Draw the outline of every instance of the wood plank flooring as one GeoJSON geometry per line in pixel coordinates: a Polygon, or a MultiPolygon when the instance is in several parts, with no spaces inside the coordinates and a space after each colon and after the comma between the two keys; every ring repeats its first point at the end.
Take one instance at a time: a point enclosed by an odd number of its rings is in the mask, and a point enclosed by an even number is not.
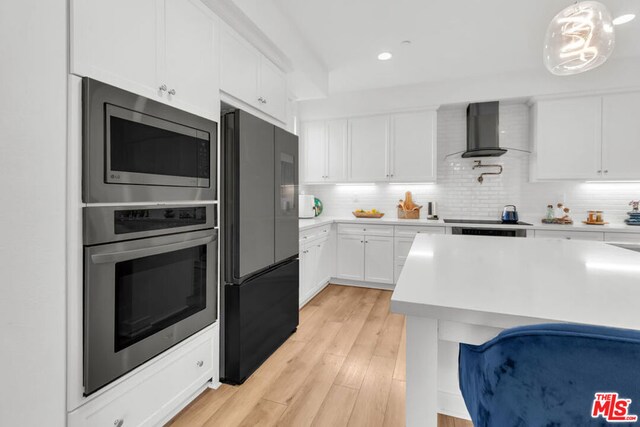
{"type": "MultiPolygon", "coordinates": [[[[239,426],[316,426],[320,427],[357,426],[405,426],[405,396],[406,382],[405,363],[406,323],[403,316],[389,312],[391,292],[364,288],[329,285],[301,310],[299,329],[241,386],[223,385],[216,390],[206,390],[167,425],[172,427],[239,426]]],[[[441,415],[438,420],[439,427],[472,427],[471,422],[441,415]]]]}

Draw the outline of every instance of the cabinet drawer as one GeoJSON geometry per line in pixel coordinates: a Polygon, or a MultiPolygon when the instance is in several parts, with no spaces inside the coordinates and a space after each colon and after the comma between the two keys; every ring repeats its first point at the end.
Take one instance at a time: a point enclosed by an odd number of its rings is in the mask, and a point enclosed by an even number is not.
{"type": "Polygon", "coordinates": [[[394,245],[395,263],[404,263],[409,253],[415,237],[395,237],[394,241],[394,245]]]}
{"type": "Polygon", "coordinates": [[[550,238],[574,240],[604,241],[604,233],[602,232],[562,230],[562,231],[539,230],[535,230],[535,238],[550,238]]]}
{"type": "MultiPolygon", "coordinates": [[[[112,426],[122,419],[124,426],[148,426],[157,425],[164,419],[187,398],[201,387],[212,377],[214,371],[213,336],[207,335],[199,338],[192,345],[166,357],[171,361],[164,360],[157,362],[160,366],[152,366],[148,369],[160,369],[136,385],[128,387],[124,384],[113,389],[68,414],[68,427],[112,426]]],[[[139,374],[144,377],[144,371],[139,374]]]]}
{"type": "Polygon", "coordinates": [[[636,243],[640,244],[640,233],[624,233],[608,232],[604,232],[604,239],[606,242],[619,243],[636,243]]]}
{"type": "Polygon", "coordinates": [[[409,237],[413,238],[417,234],[445,234],[445,227],[418,226],[395,226],[395,237],[409,237]]]}
{"type": "Polygon", "coordinates": [[[392,237],[394,233],[393,226],[378,225],[356,224],[338,224],[338,233],[341,234],[366,235],[375,236],[388,236],[392,237]]]}
{"type": "Polygon", "coordinates": [[[309,247],[316,246],[320,246],[325,243],[329,240],[328,234],[324,234],[326,235],[320,235],[316,236],[312,239],[306,240],[300,242],[300,250],[308,249],[309,247]]]}
{"type": "Polygon", "coordinates": [[[318,238],[324,237],[329,235],[331,229],[331,225],[329,224],[324,226],[316,227],[302,231],[299,238],[301,245],[308,241],[318,238]]]}

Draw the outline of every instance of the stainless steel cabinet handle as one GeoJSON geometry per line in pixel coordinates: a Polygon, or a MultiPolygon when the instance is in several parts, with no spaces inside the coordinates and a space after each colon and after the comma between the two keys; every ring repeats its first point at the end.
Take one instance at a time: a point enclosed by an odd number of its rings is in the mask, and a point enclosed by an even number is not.
{"type": "Polygon", "coordinates": [[[267,99],[265,99],[267,98],[263,99],[263,104],[267,104],[267,99]]]}
{"type": "Polygon", "coordinates": [[[571,237],[566,237],[567,240],[571,240],[571,237]]]}
{"type": "Polygon", "coordinates": [[[317,245],[318,248],[322,247],[320,246],[322,245],[317,245]]]}
{"type": "Polygon", "coordinates": [[[327,233],[327,230],[323,230],[324,233],[327,233]]]}
{"type": "Polygon", "coordinates": [[[108,263],[112,263],[124,261],[178,250],[210,243],[213,241],[215,236],[208,236],[183,242],[161,245],[148,248],[128,250],[116,252],[99,254],[94,254],[90,257],[94,264],[108,263]]]}
{"type": "Polygon", "coordinates": [[[364,243],[364,241],[361,241],[361,243],[364,243]]]}
{"type": "Polygon", "coordinates": [[[609,171],[608,170],[604,170],[604,172],[606,175],[609,171]]]}
{"type": "Polygon", "coordinates": [[[166,84],[162,84],[159,88],[160,91],[167,91],[167,87],[166,84]]]}
{"type": "Polygon", "coordinates": [[[597,173],[600,173],[598,174],[602,173],[602,170],[598,170],[597,173]]]}
{"type": "Polygon", "coordinates": [[[113,424],[114,424],[115,427],[122,427],[124,423],[124,420],[120,419],[116,419],[113,424]]]}
{"type": "Polygon", "coordinates": [[[172,88],[172,89],[168,91],[168,94],[173,95],[177,94],[176,93],[176,90],[172,88]]]}
{"type": "Polygon", "coordinates": [[[198,360],[200,361],[196,361],[198,362],[196,363],[198,367],[203,367],[204,363],[202,360],[198,360]]]}
{"type": "Polygon", "coordinates": [[[303,239],[307,239],[309,237],[307,236],[303,236],[303,239]]]}
{"type": "Polygon", "coordinates": [[[365,241],[365,243],[370,243],[367,241],[365,241]]]}

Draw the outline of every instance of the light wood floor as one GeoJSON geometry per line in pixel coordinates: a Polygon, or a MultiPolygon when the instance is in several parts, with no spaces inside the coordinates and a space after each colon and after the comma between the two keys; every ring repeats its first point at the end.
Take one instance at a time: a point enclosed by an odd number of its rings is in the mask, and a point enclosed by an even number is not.
{"type": "MultiPolygon", "coordinates": [[[[301,310],[299,329],[241,386],[222,385],[219,389],[205,391],[169,423],[170,427],[235,426],[399,426],[405,426],[405,316],[389,313],[390,291],[330,285],[301,310]]],[[[441,415],[438,423],[440,427],[473,427],[470,422],[441,415]]]]}

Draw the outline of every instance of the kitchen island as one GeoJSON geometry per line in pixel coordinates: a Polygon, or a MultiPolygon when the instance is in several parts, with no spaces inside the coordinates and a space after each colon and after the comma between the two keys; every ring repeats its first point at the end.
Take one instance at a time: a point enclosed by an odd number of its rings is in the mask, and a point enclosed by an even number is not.
{"type": "Polygon", "coordinates": [[[457,382],[457,361],[458,343],[480,344],[492,338],[505,328],[547,322],[568,322],[634,329],[640,329],[640,318],[637,314],[637,302],[640,298],[640,253],[598,242],[552,239],[535,239],[442,235],[417,235],[391,299],[391,310],[407,316],[407,426],[437,426],[437,412],[469,419],[457,382]]]}

